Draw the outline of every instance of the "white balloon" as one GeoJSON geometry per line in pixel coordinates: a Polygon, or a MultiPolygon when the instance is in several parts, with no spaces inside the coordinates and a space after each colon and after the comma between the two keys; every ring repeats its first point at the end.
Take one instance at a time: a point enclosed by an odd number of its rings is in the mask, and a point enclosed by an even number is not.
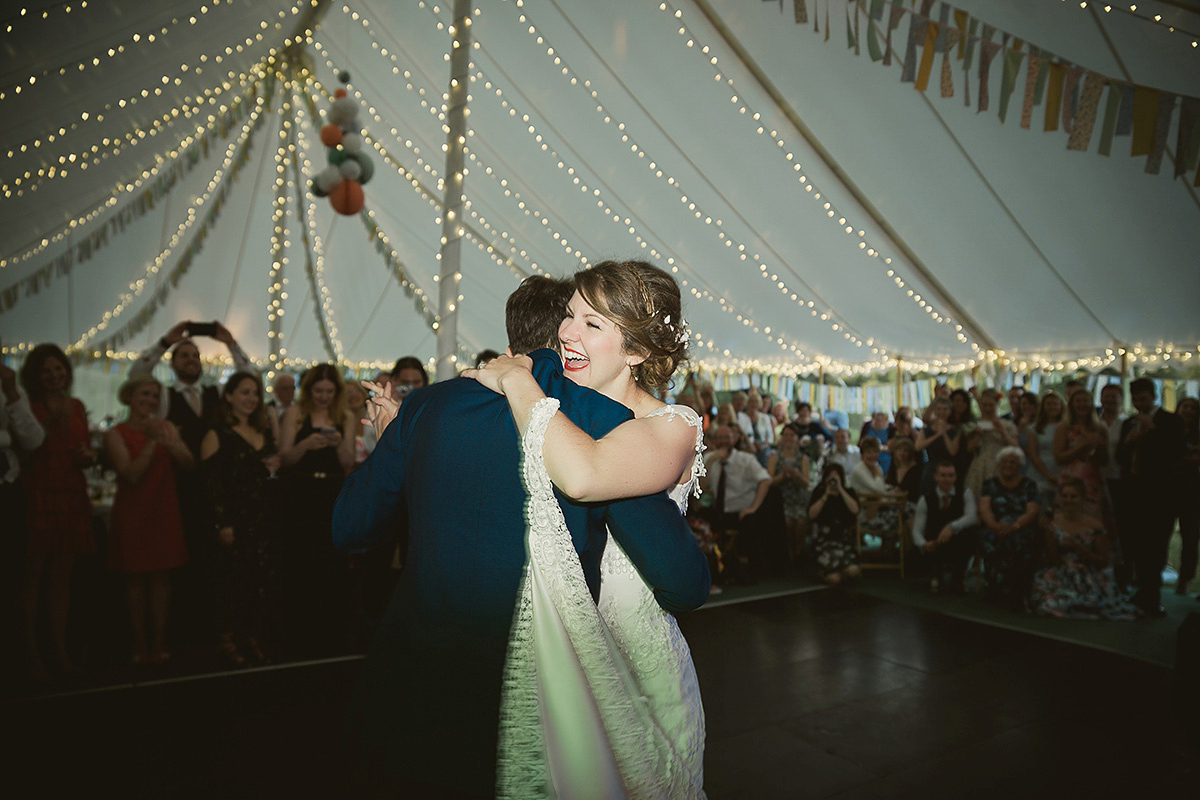
{"type": "Polygon", "coordinates": [[[356,160],[348,158],[340,164],[338,168],[342,177],[348,180],[358,180],[361,174],[361,167],[356,160]]]}
{"type": "Polygon", "coordinates": [[[362,146],[362,138],[357,132],[348,132],[343,134],[342,147],[346,152],[356,153],[360,151],[362,146]]]}
{"type": "Polygon", "coordinates": [[[319,172],[314,180],[319,188],[327,192],[331,191],[343,178],[338,166],[330,165],[324,168],[319,172]]]}

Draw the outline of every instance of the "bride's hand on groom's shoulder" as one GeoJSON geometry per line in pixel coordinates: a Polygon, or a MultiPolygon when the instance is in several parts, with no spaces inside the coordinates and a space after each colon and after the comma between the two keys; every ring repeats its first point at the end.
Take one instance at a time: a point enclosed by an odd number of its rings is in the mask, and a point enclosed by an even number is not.
{"type": "Polygon", "coordinates": [[[474,379],[496,392],[504,394],[504,381],[514,375],[523,373],[531,375],[533,360],[526,355],[514,356],[510,354],[496,357],[479,368],[464,370],[460,376],[474,379]]]}

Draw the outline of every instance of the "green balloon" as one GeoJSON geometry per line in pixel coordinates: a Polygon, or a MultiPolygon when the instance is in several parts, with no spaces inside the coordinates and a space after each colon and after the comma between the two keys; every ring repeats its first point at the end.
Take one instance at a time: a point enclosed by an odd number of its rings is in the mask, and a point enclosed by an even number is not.
{"type": "Polygon", "coordinates": [[[318,185],[315,179],[309,181],[310,190],[315,197],[322,198],[326,197],[328,193],[321,189],[318,185]]]}
{"type": "Polygon", "coordinates": [[[352,156],[339,146],[328,149],[327,158],[329,164],[337,166],[344,162],[348,158],[352,156]]]}

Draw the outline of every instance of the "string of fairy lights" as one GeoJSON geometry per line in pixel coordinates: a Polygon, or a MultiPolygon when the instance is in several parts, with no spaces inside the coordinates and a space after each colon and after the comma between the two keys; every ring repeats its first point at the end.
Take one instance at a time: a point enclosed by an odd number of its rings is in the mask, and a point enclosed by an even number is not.
{"type": "MultiPolygon", "coordinates": [[[[304,219],[299,221],[301,238],[306,240],[305,249],[312,254],[312,271],[309,275],[318,321],[322,325],[327,347],[332,348],[340,361],[342,354],[333,320],[328,287],[326,283],[323,246],[315,228],[314,204],[311,195],[306,197],[300,168],[301,162],[309,172],[308,145],[300,120],[298,95],[299,87],[289,81],[287,98],[281,103],[284,112],[276,158],[276,191],[271,250],[272,265],[270,269],[271,303],[267,309],[272,335],[272,354],[269,360],[272,372],[289,363],[282,340],[283,303],[287,298],[284,268],[289,263],[288,250],[291,232],[287,218],[289,205],[295,205],[298,217],[303,212],[304,219]]],[[[146,125],[147,129],[104,140],[86,150],[71,154],[55,154],[67,157],[56,164],[70,173],[118,154],[124,149],[153,138],[180,118],[187,119],[209,111],[209,125],[198,127],[194,133],[181,139],[177,146],[157,158],[156,167],[144,171],[130,182],[119,184],[106,199],[53,234],[46,236],[23,252],[0,260],[0,267],[18,263],[39,253],[91,222],[114,205],[122,194],[133,192],[167,168],[200,136],[211,130],[216,106],[234,89],[247,84],[261,82],[267,68],[259,66],[235,75],[233,70],[226,73],[220,84],[183,100],[179,105],[146,125]]],[[[1175,363],[1187,365],[1200,353],[1200,347],[1169,344],[1112,346],[1103,355],[1073,356],[1045,353],[996,350],[980,351],[977,344],[970,343],[976,351],[974,357],[959,359],[934,359],[924,362],[903,361],[906,369],[925,372],[955,372],[975,367],[1002,364],[1021,371],[1040,370],[1097,370],[1110,367],[1119,360],[1152,368],[1175,363]]],[[[221,186],[230,165],[251,134],[268,115],[263,114],[269,100],[260,95],[242,126],[239,135],[227,146],[222,164],[215,172],[206,189],[188,211],[185,220],[180,223],[159,255],[147,263],[144,275],[131,283],[121,294],[116,305],[102,316],[101,320],[68,348],[71,353],[84,352],[151,285],[167,261],[200,218],[200,213],[221,186]]],[[[883,348],[868,340],[859,339],[855,345],[872,347],[880,360],[858,364],[847,364],[819,356],[804,363],[736,358],[727,350],[719,351],[709,339],[706,347],[717,357],[700,359],[694,365],[710,372],[750,371],[792,374],[810,372],[818,365],[831,372],[856,373],[877,371],[894,367],[896,363],[883,348]]],[[[534,127],[529,114],[521,114],[528,133],[544,153],[560,162],[558,166],[585,195],[590,191],[607,217],[627,229],[635,238],[640,248],[666,263],[678,274],[681,265],[686,275],[690,271],[672,257],[663,255],[639,233],[631,217],[623,217],[612,209],[612,203],[604,201],[598,188],[588,186],[580,168],[570,164],[545,140],[546,136],[534,127]]],[[[464,234],[470,236],[477,246],[497,263],[520,277],[521,270],[517,260],[529,259],[529,248],[522,248],[510,234],[498,230],[487,220],[472,209],[469,199],[464,199],[473,219],[482,231],[464,228],[464,234]],[[507,247],[509,255],[502,253],[507,247]]],[[[479,154],[468,148],[467,153],[472,168],[498,182],[504,190],[505,197],[513,200],[522,213],[537,219],[564,251],[585,262],[582,252],[551,224],[551,215],[523,196],[517,187],[517,182],[486,163],[479,154]]],[[[380,141],[367,137],[372,146],[388,164],[440,213],[442,201],[423,184],[416,174],[402,165],[380,141]]],[[[106,107],[101,113],[82,115],[78,121],[9,149],[9,157],[53,143],[81,125],[102,120],[114,108],[106,107]]],[[[445,126],[445,107],[438,108],[426,98],[432,94],[428,90],[414,86],[410,71],[399,69],[393,51],[380,44],[370,31],[374,49],[392,60],[391,72],[394,76],[403,74],[410,91],[419,91],[422,105],[445,126]]],[[[782,339],[735,308],[729,303],[682,280],[692,297],[702,297],[721,306],[749,329],[782,339]]],[[[886,275],[935,322],[952,326],[956,323],[907,286],[894,270],[888,270],[886,275]]],[[[657,4],[664,13],[672,14],[681,22],[678,32],[689,48],[696,48],[706,56],[711,56],[710,48],[701,44],[682,21],[682,13],[666,2],[657,4]]],[[[741,101],[738,112],[763,129],[761,116],[741,99],[732,80],[717,70],[715,61],[710,59],[717,79],[724,81],[734,93],[734,107],[741,101]]],[[[161,81],[161,86],[148,87],[116,104],[115,108],[123,110],[143,99],[161,95],[163,85],[179,84],[179,74],[161,81]]],[[[58,68],[61,74],[100,66],[106,57],[112,59],[122,51],[119,46],[92,57],[97,63],[84,59],[58,68]]],[[[513,117],[520,114],[481,68],[473,71],[472,80],[495,94],[513,117]]],[[[667,183],[678,190],[695,219],[704,219],[706,225],[720,227],[720,220],[707,213],[675,183],[667,183]]],[[[436,180],[440,189],[442,184],[437,168],[421,155],[419,147],[410,139],[401,143],[416,157],[418,167],[436,180]]],[[[556,61],[560,74],[567,75],[573,85],[582,85],[598,101],[597,113],[612,119],[617,120],[595,97],[590,84],[556,61]]],[[[55,4],[38,13],[42,20],[50,20],[55,14],[88,8],[88,2],[55,4]]],[[[825,197],[823,211],[852,237],[856,228],[825,197]]],[[[399,263],[399,256],[369,210],[364,217],[371,220],[393,266],[399,263]]],[[[774,130],[768,133],[760,129],[757,134],[770,136],[795,172],[804,174],[789,153],[785,142],[774,130]]],[[[605,123],[614,124],[638,158],[649,158],[623,122],[605,123]]],[[[423,300],[428,308],[435,307],[427,293],[403,276],[401,285],[423,300]]],[[[262,38],[261,34],[226,47],[225,56],[240,52],[262,38]]],[[[857,229],[860,247],[869,257],[882,258],[878,250],[869,243],[861,229],[857,229]]],[[[1,23],[9,33],[27,21],[33,21],[33,15],[26,16],[24,8],[21,15],[1,23]]],[[[856,336],[830,312],[826,321],[832,320],[831,327],[853,342],[856,336]]],[[[33,173],[20,178],[25,182],[15,192],[35,191],[38,181],[33,173]]],[[[759,273],[769,272],[756,253],[747,254],[743,244],[739,254],[759,267],[759,273]]],[[[20,343],[4,347],[5,354],[28,350],[32,345],[20,343]]],[[[798,180],[807,194],[821,196],[810,180],[798,180]]],[[[801,303],[814,316],[821,317],[823,313],[808,299],[801,303]]],[[[58,169],[51,175],[48,171],[39,178],[47,180],[65,176],[63,169],[58,169]]],[[[422,0],[419,5],[432,11],[435,17],[442,12],[438,5],[429,6],[422,0]]],[[[371,116],[384,127],[388,127],[375,108],[370,107],[371,116]]],[[[332,67],[332,57],[319,43],[314,43],[332,67]]],[[[158,28],[158,33],[146,34],[147,42],[152,43],[151,35],[161,38],[168,30],[158,28]]],[[[726,237],[720,240],[727,249],[740,245],[726,237]]],[[[197,24],[186,18],[173,20],[171,25],[197,24]]],[[[298,3],[289,11],[293,16],[305,7],[306,3],[298,3]]],[[[801,296],[784,286],[781,291],[796,300],[801,296]]],[[[216,9],[221,0],[212,0],[201,7],[216,9]]],[[[436,331],[441,321],[433,315],[429,326],[436,331]]],[[[552,48],[546,52],[553,59],[562,59],[552,48]]],[[[27,92],[38,83],[34,79],[22,89],[27,92]]],[[[6,196],[15,184],[0,186],[6,196]]],[[[779,277],[763,275],[778,287],[779,277]]],[[[524,8],[524,0],[514,0],[516,8],[524,8]]],[[[958,325],[959,341],[968,341],[958,325]]],[[[543,271],[536,262],[532,262],[532,271],[543,271]]],[[[358,367],[379,366],[374,362],[365,362],[358,367]]],[[[531,37],[542,37],[529,25],[531,37]]],[[[398,130],[393,127],[389,132],[399,140],[398,130]]],[[[109,357],[134,356],[107,352],[109,357]]],[[[356,90],[359,101],[367,105],[361,93],[356,90]]],[[[798,347],[792,346],[791,351],[802,357],[798,347]]],[[[182,65],[181,73],[190,71],[189,65],[182,65]]],[[[438,28],[443,30],[447,27],[437,19],[438,28]]],[[[0,101],[6,97],[5,90],[0,90],[0,101]]],[[[279,18],[285,18],[287,11],[279,11],[279,18]]],[[[265,19],[260,25],[264,31],[268,26],[265,19]]],[[[317,86],[314,79],[309,78],[311,88],[317,86]]],[[[220,105],[220,113],[224,113],[228,106],[220,105]]],[[[342,6],[344,13],[351,13],[347,6],[342,6]]],[[[93,350],[93,355],[100,357],[103,353],[93,350]]],[[[213,61],[220,64],[219,52],[213,61]]],[[[246,98],[252,92],[243,92],[241,97],[246,98]]],[[[468,355],[460,344],[460,354],[468,355]]],[[[785,343],[781,348],[788,352],[789,346],[785,343]]],[[[1079,6],[1085,9],[1089,3],[1083,2],[1079,6]]],[[[272,60],[278,50],[271,49],[272,60]]],[[[651,168],[659,174],[658,165],[651,168]]]]}
{"type": "MultiPolygon", "coordinates": [[[[180,222],[170,237],[167,244],[147,265],[142,276],[132,281],[121,294],[116,305],[102,315],[101,319],[66,349],[71,353],[84,351],[92,340],[106,329],[149,287],[153,285],[153,277],[158,274],[173,252],[200,218],[200,212],[220,187],[236,155],[263,118],[264,98],[260,96],[258,102],[243,126],[238,138],[228,146],[222,162],[199,197],[188,210],[185,219],[180,222]]],[[[105,354],[96,352],[96,358],[105,354]]]]}
{"type": "MultiPolygon", "coordinates": [[[[336,362],[344,361],[344,352],[334,315],[332,297],[325,279],[325,267],[324,248],[316,227],[316,198],[307,188],[305,176],[314,172],[303,124],[300,124],[302,103],[294,80],[288,80],[289,101],[285,108],[295,109],[289,123],[291,162],[292,167],[288,190],[303,213],[302,240],[304,244],[307,276],[314,301],[314,308],[319,329],[328,354],[336,362]]],[[[317,120],[312,120],[314,129],[319,127],[317,120]]]]}
{"type": "MultiPolygon", "coordinates": [[[[51,155],[44,157],[52,163],[35,171],[27,171],[10,183],[0,183],[0,192],[6,197],[21,196],[26,192],[36,191],[44,182],[67,177],[71,169],[85,170],[144,142],[152,142],[157,135],[169,129],[172,124],[179,119],[188,120],[202,112],[205,106],[212,106],[215,113],[224,113],[227,107],[218,105],[227,91],[233,88],[244,88],[242,84],[230,80],[239,76],[231,70],[220,86],[205,89],[202,97],[187,97],[183,103],[143,126],[139,125],[119,136],[110,137],[106,136],[82,150],[60,153],[55,157],[51,155]]],[[[40,147],[44,140],[35,138],[28,145],[24,143],[7,151],[10,159],[18,152],[40,147]]],[[[262,76],[254,70],[242,74],[255,82],[262,76]]],[[[48,144],[53,141],[52,134],[44,142],[48,144]]],[[[96,120],[104,119],[102,114],[96,120]]]]}

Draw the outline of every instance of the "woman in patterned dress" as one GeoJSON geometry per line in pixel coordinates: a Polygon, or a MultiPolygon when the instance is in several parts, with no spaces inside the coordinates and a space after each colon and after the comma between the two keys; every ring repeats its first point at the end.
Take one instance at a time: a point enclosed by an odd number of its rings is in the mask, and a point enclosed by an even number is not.
{"type": "Polygon", "coordinates": [[[979,502],[979,514],[984,527],[981,537],[988,598],[1007,602],[1023,610],[1029,594],[1039,542],[1037,524],[1039,512],[1038,489],[1034,482],[1021,474],[1025,455],[1016,447],[1005,447],[998,453],[996,476],[984,481],[979,502]]]}
{"type": "Polygon", "coordinates": [[[860,508],[855,490],[846,487],[846,479],[843,467],[835,462],[828,462],[824,468],[819,485],[812,491],[808,512],[819,571],[823,580],[830,586],[838,585],[848,578],[857,578],[861,574],[855,537],[855,525],[860,508]]]}
{"type": "Polygon", "coordinates": [[[1109,561],[1109,538],[1100,519],[1087,513],[1084,502],[1086,491],[1083,481],[1074,477],[1066,477],[1060,483],[1058,493],[1058,507],[1047,532],[1047,561],[1050,565],[1035,576],[1031,597],[1034,613],[1047,616],[1078,619],[1134,620],[1138,617],[1137,609],[1119,592],[1109,561]]]}
{"type": "Polygon", "coordinates": [[[810,467],[809,457],[799,449],[800,435],[798,428],[789,424],[781,429],[778,449],[768,458],[767,471],[772,477],[772,484],[781,487],[788,541],[788,551],[794,561],[803,551],[807,522],[807,508],[809,499],[810,467]]]}
{"type": "Polygon", "coordinates": [[[279,533],[275,520],[279,517],[280,481],[272,479],[282,463],[275,446],[268,413],[263,404],[260,378],[248,372],[238,372],[231,375],[222,390],[219,423],[206,434],[200,445],[203,471],[218,549],[215,560],[215,593],[219,656],[232,667],[270,661],[264,649],[273,619],[273,604],[277,604],[279,565],[279,533]]]}

